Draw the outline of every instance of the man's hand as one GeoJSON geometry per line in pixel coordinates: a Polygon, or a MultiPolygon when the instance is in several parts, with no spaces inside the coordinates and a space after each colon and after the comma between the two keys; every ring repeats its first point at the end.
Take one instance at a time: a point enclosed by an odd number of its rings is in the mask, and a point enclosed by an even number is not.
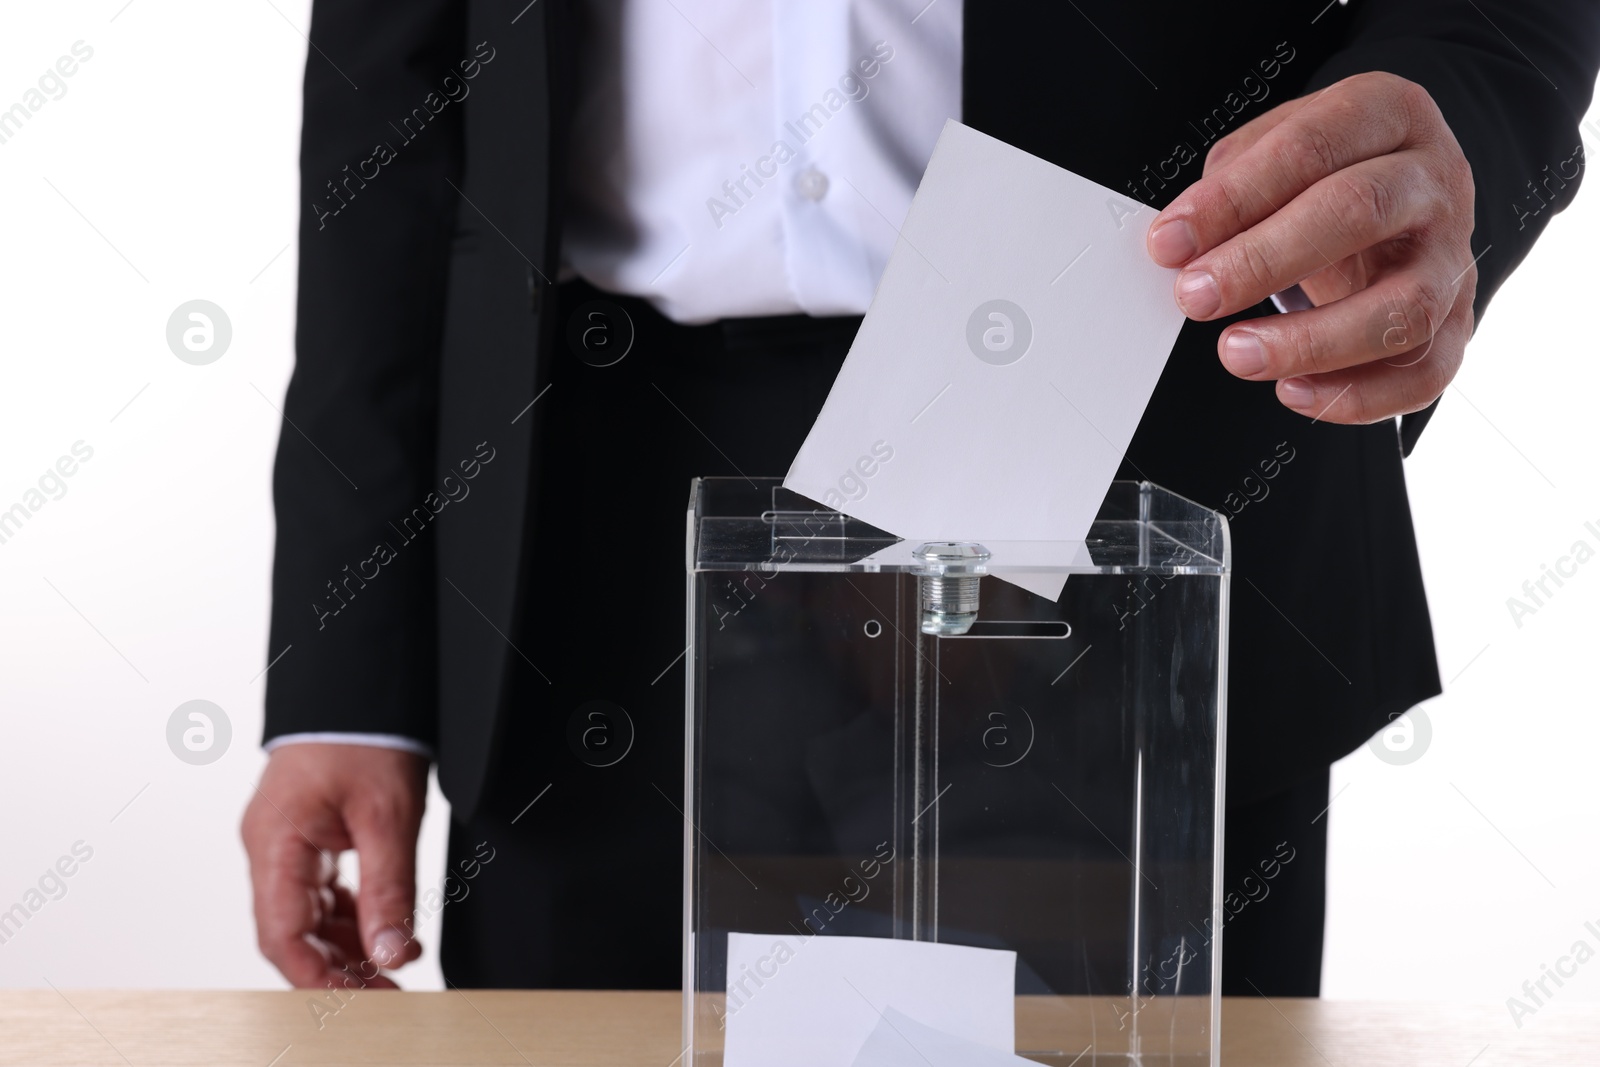
{"type": "Polygon", "coordinates": [[[1472,304],[1477,278],[1469,241],[1473,226],[1474,187],[1469,163],[1427,91],[1393,74],[1371,73],[1348,78],[1321,92],[1282,104],[1217,142],[1207,156],[1203,176],[1157,216],[1146,239],[1152,258],[1163,265],[1182,268],[1176,283],[1177,301],[1189,318],[1204,321],[1236,313],[1298,283],[1314,305],[1313,309],[1232,324],[1221,334],[1218,353],[1230,373],[1253,381],[1277,380],[1277,397],[1290,409],[1323,421],[1366,424],[1424,408],[1443,392],[1460,366],[1473,324],[1472,304]]]}
{"type": "Polygon", "coordinates": [[[417,755],[374,746],[308,743],[284,745],[273,752],[240,828],[250,860],[259,948],[295,987],[396,987],[379,969],[398,967],[421,955],[410,928],[415,896],[415,848],[426,796],[428,762],[417,755]],[[359,896],[337,880],[336,856],[349,847],[357,850],[360,867],[359,896]]]}

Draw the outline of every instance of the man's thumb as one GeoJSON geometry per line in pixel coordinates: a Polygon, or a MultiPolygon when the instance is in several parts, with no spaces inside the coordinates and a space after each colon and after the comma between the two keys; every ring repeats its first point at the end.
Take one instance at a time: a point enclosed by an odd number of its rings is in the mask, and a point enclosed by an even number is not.
{"type": "Polygon", "coordinates": [[[415,894],[415,852],[421,812],[407,810],[407,804],[373,804],[357,801],[346,814],[346,822],[359,860],[359,888],[357,898],[357,916],[362,945],[369,959],[381,967],[395,968],[421,955],[412,929],[415,894]]]}

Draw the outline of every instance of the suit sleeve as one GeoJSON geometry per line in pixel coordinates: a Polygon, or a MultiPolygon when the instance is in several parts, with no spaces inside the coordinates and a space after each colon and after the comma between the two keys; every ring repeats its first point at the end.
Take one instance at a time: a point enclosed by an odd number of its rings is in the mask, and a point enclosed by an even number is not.
{"type": "Polygon", "coordinates": [[[264,739],[302,732],[378,732],[409,737],[428,747],[435,742],[435,653],[431,523],[410,519],[438,491],[433,479],[438,361],[446,272],[462,155],[460,105],[450,98],[468,55],[463,0],[315,0],[304,84],[295,368],[285,398],[273,483],[277,527],[264,739]]]}
{"type": "MultiPolygon", "coordinates": [[[[1584,150],[1578,126],[1589,105],[1600,65],[1600,2],[1584,0],[1367,0],[1350,18],[1346,45],[1313,74],[1308,93],[1360,72],[1387,71],[1417,83],[1429,91],[1460,144],[1472,168],[1476,191],[1473,249],[1480,275],[1474,309],[1479,322],[1495,291],[1523,259],[1552,217],[1573,199],[1583,170],[1584,150]]],[[[1408,455],[1438,403],[1404,419],[1402,444],[1408,455]]]]}

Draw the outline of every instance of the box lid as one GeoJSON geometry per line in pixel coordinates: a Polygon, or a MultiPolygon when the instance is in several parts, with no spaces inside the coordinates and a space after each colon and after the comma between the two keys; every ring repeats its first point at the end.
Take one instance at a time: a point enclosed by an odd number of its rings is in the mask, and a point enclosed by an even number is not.
{"type": "MultiPolygon", "coordinates": [[[[926,542],[961,542],[960,530],[930,531],[927,537],[897,537],[783,488],[779,478],[705,477],[692,482],[688,519],[691,533],[688,566],[692,571],[772,571],[930,573],[929,564],[916,553],[926,542]]],[[[1116,573],[1227,574],[1232,564],[1227,520],[1223,515],[1149,482],[1115,481],[1085,541],[983,541],[989,558],[961,564],[953,573],[972,574],[1023,571],[1040,574],[1116,573]]]]}

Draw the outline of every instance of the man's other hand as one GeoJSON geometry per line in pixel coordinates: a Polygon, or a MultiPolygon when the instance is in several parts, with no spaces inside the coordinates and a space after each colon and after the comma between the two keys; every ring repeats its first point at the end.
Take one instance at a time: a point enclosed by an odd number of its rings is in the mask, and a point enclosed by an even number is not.
{"type": "Polygon", "coordinates": [[[1421,86],[1389,73],[1367,73],[1348,78],[1317,93],[1282,104],[1220,140],[1208,152],[1203,175],[1157,216],[1146,239],[1151,257],[1163,265],[1183,268],[1176,281],[1177,302],[1189,318],[1204,321],[1237,313],[1299,283],[1313,308],[1232,324],[1221,334],[1218,353],[1229,372],[1251,381],[1277,380],[1277,397],[1290,409],[1327,422],[1367,424],[1424,408],[1441,394],[1458,371],[1471,330],[1477,274],[1469,242],[1473,226],[1474,188],[1470,165],[1430,95],[1421,86]]]}
{"type": "Polygon", "coordinates": [[[428,761],[414,754],[367,745],[295,743],[274,750],[244,816],[241,831],[250,862],[259,950],[295,987],[396,987],[379,969],[398,967],[421,955],[411,929],[414,903],[416,841],[425,804],[428,761]],[[336,856],[350,847],[358,851],[360,878],[358,895],[337,879],[336,856]]]}

